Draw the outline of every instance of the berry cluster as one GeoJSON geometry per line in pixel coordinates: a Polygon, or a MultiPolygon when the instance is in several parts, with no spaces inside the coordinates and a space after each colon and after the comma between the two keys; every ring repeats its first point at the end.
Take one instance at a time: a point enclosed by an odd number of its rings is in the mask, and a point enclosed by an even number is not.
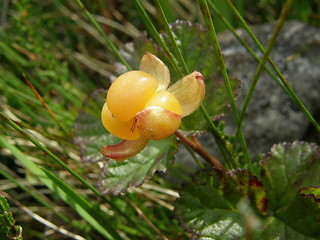
{"type": "Polygon", "coordinates": [[[164,90],[157,91],[159,85],[157,80],[149,74],[142,71],[129,71],[118,77],[113,83],[109,89],[105,103],[102,110],[102,121],[104,126],[109,132],[118,137],[125,140],[134,140],[140,137],[153,140],[161,140],[173,134],[179,126],[181,121],[182,110],[181,105],[174,95],[168,91],[164,90]]]}

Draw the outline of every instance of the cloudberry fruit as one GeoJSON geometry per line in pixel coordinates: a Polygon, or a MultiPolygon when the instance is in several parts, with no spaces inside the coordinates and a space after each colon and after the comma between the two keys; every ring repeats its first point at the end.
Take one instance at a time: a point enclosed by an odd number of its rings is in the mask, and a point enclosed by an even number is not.
{"type": "Polygon", "coordinates": [[[173,94],[165,90],[156,91],[158,86],[157,80],[147,73],[140,71],[130,71],[120,76],[114,81],[109,90],[107,96],[107,100],[102,110],[102,121],[105,128],[114,135],[125,140],[134,140],[139,138],[140,136],[146,139],[158,140],[163,139],[173,134],[180,124],[182,111],[181,105],[173,94]]]}
{"type": "Polygon", "coordinates": [[[145,106],[145,107],[156,106],[161,107],[171,112],[175,113],[179,115],[182,115],[182,110],[181,105],[174,95],[167,91],[163,90],[155,93],[149,100],[145,106]]]}
{"type": "Polygon", "coordinates": [[[102,111],[101,116],[103,125],[110,133],[119,138],[127,140],[134,140],[139,138],[140,136],[138,131],[136,127],[135,128],[136,123],[136,119],[134,118],[131,119],[127,121],[121,121],[116,118],[113,115],[108,108],[107,103],[105,103],[102,109],[102,111]]]}
{"type": "Polygon", "coordinates": [[[131,119],[135,116],[137,112],[142,111],[149,99],[153,96],[156,91],[158,87],[158,81],[153,77],[149,74],[141,71],[129,71],[119,76],[112,84],[109,89],[107,96],[107,104],[110,111],[118,120],[123,121],[127,121],[131,119]]]}

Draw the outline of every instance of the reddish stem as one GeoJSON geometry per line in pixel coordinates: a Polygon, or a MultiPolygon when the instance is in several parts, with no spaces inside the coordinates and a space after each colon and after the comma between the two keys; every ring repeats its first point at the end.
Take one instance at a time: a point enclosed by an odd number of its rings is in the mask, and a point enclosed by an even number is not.
{"type": "Polygon", "coordinates": [[[181,133],[178,129],[175,133],[176,136],[182,141],[186,144],[192,149],[196,152],[204,159],[208,162],[215,168],[221,170],[221,169],[225,169],[223,165],[211,154],[201,145],[195,136],[192,137],[192,141],[181,133]]]}

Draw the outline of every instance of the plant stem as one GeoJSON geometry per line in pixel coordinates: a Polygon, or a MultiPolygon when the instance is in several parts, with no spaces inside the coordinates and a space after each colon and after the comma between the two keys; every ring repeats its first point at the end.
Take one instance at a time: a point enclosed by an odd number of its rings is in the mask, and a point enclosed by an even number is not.
{"type": "MultiPolygon", "coordinates": [[[[221,20],[235,37],[246,49],[251,55],[253,57],[259,62],[260,62],[260,58],[258,56],[250,47],[240,36],[237,32],[232,26],[225,18],[222,14],[212,2],[211,0],[209,3],[209,4],[213,10],[221,20]]],[[[283,87],[285,91],[288,89],[284,88],[281,82],[277,77],[272,71],[270,68],[265,65],[264,66],[265,69],[271,77],[282,87],[283,87]]],[[[235,11],[237,11],[236,8],[235,11]]]]}
{"type": "Polygon", "coordinates": [[[284,25],[285,19],[287,16],[290,8],[293,2],[293,0],[288,0],[283,8],[280,16],[273,33],[264,52],[264,54],[257,68],[255,73],[248,92],[245,98],[240,117],[238,124],[238,129],[240,129],[245,114],[250,100],[263,69],[268,58],[272,50],[277,38],[279,35],[280,31],[284,25]]]}
{"type": "Polygon", "coordinates": [[[176,136],[182,141],[186,144],[192,149],[196,152],[204,159],[215,168],[221,170],[226,168],[212,155],[200,144],[196,138],[197,137],[193,137],[193,141],[192,141],[185,136],[178,130],[175,133],[176,136]]]}
{"type": "MultiPolygon", "coordinates": [[[[162,8],[159,0],[154,0],[158,9],[159,15],[169,37],[171,44],[180,63],[183,69],[183,72],[185,75],[189,73],[189,71],[185,61],[175,39],[173,32],[172,32],[167,20],[166,16],[162,8]]],[[[215,133],[213,135],[216,140],[217,143],[223,156],[225,156],[224,151],[225,153],[226,148],[223,142],[219,141],[220,139],[221,141],[221,137],[216,129],[216,127],[213,123],[207,111],[203,105],[202,104],[201,109],[203,115],[207,122],[209,122],[209,126],[214,129],[215,133]]],[[[195,158],[195,159],[201,169],[201,167],[200,162],[195,158]]],[[[227,162],[230,158],[224,157],[227,162]]]]}
{"type": "MultiPolygon", "coordinates": [[[[212,44],[215,50],[216,54],[217,55],[220,68],[224,81],[229,97],[235,120],[238,125],[239,119],[238,112],[235,103],[235,99],[234,95],[232,91],[231,85],[224,62],[223,57],[218,40],[213,22],[210,13],[207,2],[206,0],[198,0],[199,5],[202,13],[209,33],[212,41],[212,44]]],[[[251,162],[243,132],[241,128],[239,130],[240,140],[242,145],[242,149],[249,169],[251,172],[253,169],[252,162],[251,162]]]]}
{"type": "Polygon", "coordinates": [[[141,217],[142,218],[146,221],[155,232],[164,240],[169,240],[161,231],[158,227],[153,224],[153,223],[143,212],[127,195],[126,197],[125,197],[127,201],[131,206],[141,217]]]}
{"type": "Polygon", "coordinates": [[[200,169],[205,169],[205,167],[201,161],[199,160],[195,154],[195,152],[191,149],[189,145],[188,145],[184,142],[183,142],[188,151],[193,158],[196,162],[198,165],[200,169]]]}
{"type": "Polygon", "coordinates": [[[207,122],[208,123],[210,132],[214,138],[223,157],[225,161],[229,167],[234,168],[238,167],[238,164],[234,159],[232,155],[228,149],[225,142],[222,138],[215,124],[210,117],[203,105],[201,105],[200,108],[204,117],[207,122]]]}

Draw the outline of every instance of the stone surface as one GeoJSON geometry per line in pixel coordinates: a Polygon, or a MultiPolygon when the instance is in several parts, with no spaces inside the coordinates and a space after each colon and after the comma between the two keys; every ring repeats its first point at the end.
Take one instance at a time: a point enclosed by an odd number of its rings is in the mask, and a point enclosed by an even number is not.
{"type": "MultiPolygon", "coordinates": [[[[253,157],[260,153],[267,152],[273,144],[285,141],[304,140],[307,131],[310,125],[309,121],[303,113],[277,83],[269,75],[266,71],[263,71],[251,99],[243,125],[245,136],[251,153],[253,157]]],[[[310,112],[314,115],[320,111],[320,28],[311,27],[299,22],[293,21],[285,24],[271,53],[272,58],[291,86],[310,112]]],[[[221,46],[225,59],[228,71],[230,77],[235,76],[243,81],[243,85],[241,90],[241,94],[237,102],[238,107],[242,106],[244,98],[248,90],[257,67],[257,63],[239,42],[228,32],[219,36],[221,46]]],[[[274,28],[274,23],[252,27],[253,32],[265,48],[274,28]]],[[[250,39],[244,30],[237,30],[240,35],[254,50],[261,57],[262,55],[250,39]]],[[[232,126],[233,121],[228,121],[229,126],[232,126]]]]}
{"type": "MultiPolygon", "coordinates": [[[[258,154],[267,153],[273,145],[282,142],[290,142],[296,140],[305,140],[307,132],[311,129],[313,140],[320,140],[319,136],[314,129],[307,118],[278,84],[264,71],[263,71],[251,100],[243,123],[243,127],[246,139],[252,159],[256,158],[258,154]]],[[[279,36],[276,44],[271,54],[274,61],[289,83],[310,112],[311,114],[319,116],[320,108],[320,28],[312,27],[296,21],[292,21],[285,24],[279,36]]],[[[230,32],[226,32],[219,35],[219,40],[230,77],[237,77],[243,81],[240,95],[237,100],[237,105],[240,110],[257,67],[257,62],[233,36],[230,32]]],[[[274,28],[274,23],[252,27],[253,31],[264,47],[266,46],[274,28]]],[[[197,170],[197,165],[188,152],[181,147],[176,157],[177,162],[188,166],[197,170]]],[[[199,139],[206,148],[215,155],[219,157],[219,153],[215,143],[211,135],[207,133],[200,136],[199,139]]],[[[237,30],[240,35],[261,58],[261,52],[257,49],[244,30],[237,30]]],[[[230,133],[234,133],[235,127],[231,111],[226,118],[226,130],[230,133]]]]}

